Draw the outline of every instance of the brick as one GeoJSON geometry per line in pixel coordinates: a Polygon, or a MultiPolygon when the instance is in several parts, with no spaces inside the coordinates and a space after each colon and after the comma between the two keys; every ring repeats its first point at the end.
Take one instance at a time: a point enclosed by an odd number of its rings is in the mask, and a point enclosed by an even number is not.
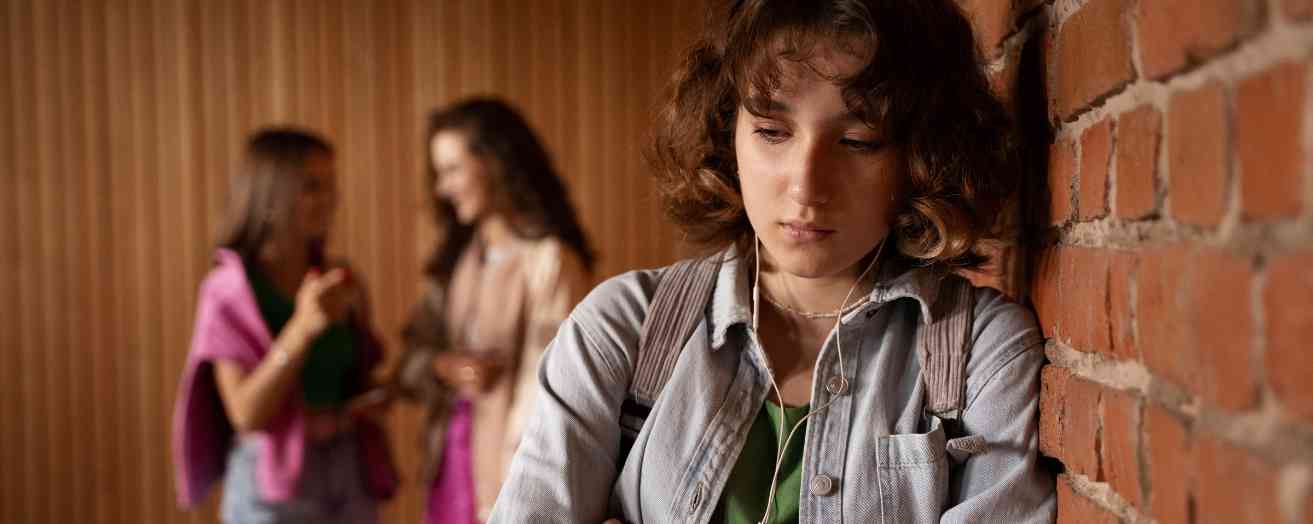
{"type": "Polygon", "coordinates": [[[1018,17],[1043,4],[1045,0],[961,0],[960,4],[971,20],[981,52],[987,57],[995,55],[998,47],[1011,32],[1018,17]]]}
{"type": "Polygon", "coordinates": [[[1057,499],[1058,504],[1057,517],[1057,524],[1116,524],[1121,520],[1115,515],[1088,498],[1075,492],[1072,487],[1070,477],[1064,474],[1059,476],[1057,482],[1057,499]]]}
{"type": "Polygon", "coordinates": [[[994,56],[999,45],[1010,31],[1013,21],[1013,7],[1011,2],[1006,0],[961,0],[961,6],[971,20],[979,48],[983,56],[994,56]]]}
{"type": "Polygon", "coordinates": [[[1257,386],[1250,364],[1253,336],[1251,298],[1251,283],[1249,261],[1221,252],[1208,250],[1196,254],[1193,260],[1190,308],[1194,310],[1193,322],[1185,325],[1195,328],[1195,340],[1192,358],[1197,359],[1198,369],[1190,386],[1209,400],[1224,408],[1239,411],[1252,405],[1256,399],[1257,386]]]}
{"type": "Polygon", "coordinates": [[[1141,507],[1141,495],[1139,441],[1140,406],[1138,398],[1123,392],[1112,390],[1106,390],[1103,394],[1103,421],[1101,458],[1105,475],[1113,490],[1135,507],[1141,507]]]}
{"type": "Polygon", "coordinates": [[[1073,377],[1068,381],[1062,423],[1062,453],[1058,458],[1067,466],[1067,471],[1083,475],[1092,480],[1102,481],[1099,452],[1100,427],[1099,407],[1102,387],[1095,383],[1079,378],[1073,377]]]}
{"type": "Polygon", "coordinates": [[[1055,340],[1070,344],[1070,326],[1072,312],[1068,306],[1072,292],[1069,288],[1073,278],[1074,264],[1073,248],[1069,246],[1054,246],[1048,249],[1048,264],[1046,269],[1050,272],[1045,277],[1053,280],[1053,288],[1049,292],[1051,300],[1046,306],[1046,312],[1050,329],[1048,336],[1055,340]]]}
{"type": "MultiPolygon", "coordinates": [[[[1304,19],[1313,16],[1313,0],[1284,0],[1285,10],[1287,16],[1297,19],[1304,19]]],[[[1313,518],[1312,514],[1309,518],[1313,518]]]]}
{"type": "Polygon", "coordinates": [[[1108,353],[1111,349],[1107,303],[1109,270],[1109,252],[1098,249],[1076,248],[1062,248],[1064,262],[1062,285],[1059,291],[1059,303],[1062,310],[1061,324],[1059,332],[1073,348],[1086,352],[1108,353]]]}
{"type": "Polygon", "coordinates": [[[1059,299],[1061,270],[1060,250],[1056,248],[1051,248],[1044,251],[1036,265],[1031,294],[1037,315],[1037,319],[1046,338],[1052,338],[1056,336],[1056,329],[1063,313],[1059,299]]]}
{"type": "Polygon", "coordinates": [[[1054,75],[1056,113],[1065,119],[1134,79],[1134,73],[1131,58],[1130,30],[1125,15],[1129,0],[1092,0],[1064,22],[1054,43],[1056,50],[1050,53],[1055,56],[1054,75]]]}
{"type": "Polygon", "coordinates": [[[1193,0],[1154,0],[1138,2],[1137,29],[1143,74],[1151,79],[1159,79],[1216,55],[1234,45],[1242,35],[1250,34],[1258,27],[1260,3],[1247,0],[1211,0],[1204,2],[1193,0]]]}
{"type": "Polygon", "coordinates": [[[1195,485],[1197,512],[1197,524],[1251,522],[1282,522],[1277,486],[1278,472],[1276,468],[1260,460],[1248,452],[1210,436],[1201,438],[1194,450],[1193,457],[1199,467],[1195,485]]]}
{"type": "Polygon", "coordinates": [[[1063,422],[1065,403],[1067,395],[1067,386],[1072,377],[1070,371],[1064,368],[1053,365],[1047,365],[1042,369],[1041,377],[1040,418],[1039,426],[1040,452],[1044,455],[1057,458],[1063,456],[1062,446],[1063,422]]]}
{"type": "Polygon", "coordinates": [[[1179,93],[1173,97],[1168,118],[1169,194],[1173,216],[1184,222],[1205,226],[1213,226],[1219,222],[1225,210],[1225,191],[1228,157],[1228,143],[1223,92],[1217,84],[1211,84],[1195,90],[1179,93]]]}
{"type": "Polygon", "coordinates": [[[1305,112],[1305,82],[1308,72],[1307,65],[1300,63],[1285,63],[1241,82],[1236,89],[1236,146],[1241,174],[1241,198],[1243,215],[1250,220],[1273,220],[1296,216],[1301,211],[1303,194],[1301,180],[1306,157],[1302,143],[1302,122],[1305,112]]]}
{"type": "Polygon", "coordinates": [[[1179,385],[1186,385],[1193,374],[1195,353],[1186,329],[1182,329],[1190,319],[1183,313],[1184,289],[1188,283],[1185,278],[1189,260],[1187,251],[1179,245],[1149,249],[1141,254],[1139,270],[1136,276],[1136,310],[1139,347],[1143,360],[1151,372],[1179,385]]]}
{"type": "Polygon", "coordinates": [[[1138,360],[1138,351],[1136,346],[1134,328],[1134,313],[1132,299],[1132,289],[1138,265],[1138,259],[1133,253],[1121,253],[1112,255],[1109,268],[1109,306],[1108,317],[1110,324],[1110,339],[1113,357],[1124,360],[1138,360]]]}
{"type": "Polygon", "coordinates": [[[1037,305],[1047,337],[1072,345],[1072,326],[1078,312],[1071,305],[1077,292],[1071,287],[1078,278],[1076,263],[1078,259],[1077,253],[1081,249],[1068,246],[1055,246],[1047,249],[1041,277],[1045,287],[1040,292],[1040,301],[1037,305]]]}
{"type": "Polygon", "coordinates": [[[1074,207],[1072,203],[1073,192],[1072,187],[1075,181],[1076,158],[1073,144],[1065,140],[1060,140],[1051,146],[1049,160],[1049,177],[1051,224],[1062,224],[1071,219],[1074,207]]]}
{"type": "Polygon", "coordinates": [[[1190,453],[1191,442],[1186,427],[1180,419],[1159,406],[1146,405],[1144,410],[1143,433],[1147,475],[1151,489],[1148,502],[1149,512],[1158,522],[1181,523],[1189,522],[1189,486],[1192,476],[1190,453]]]}
{"type": "Polygon", "coordinates": [[[1178,246],[1151,249],[1141,254],[1139,269],[1135,276],[1137,341],[1141,356],[1151,372],[1226,409],[1239,410],[1251,406],[1256,399],[1257,383],[1249,362],[1252,351],[1253,328],[1250,295],[1251,277],[1249,261],[1215,250],[1192,252],[1178,246]]]}
{"type": "Polygon", "coordinates": [[[1309,341],[1313,339],[1313,270],[1313,252],[1276,257],[1270,262],[1263,298],[1266,321],[1266,338],[1267,344],[1264,361],[1267,376],[1273,390],[1283,406],[1295,415],[1313,423],[1313,382],[1309,376],[1309,370],[1313,370],[1313,355],[1309,341]]]}
{"type": "Polygon", "coordinates": [[[1107,187],[1112,145],[1111,121],[1104,121],[1086,130],[1082,137],[1081,164],[1078,201],[1080,218],[1086,220],[1107,216],[1107,187]]]}
{"type": "Polygon", "coordinates": [[[1156,210],[1157,173],[1158,153],[1161,140],[1161,117],[1157,110],[1150,106],[1144,106],[1120,116],[1117,123],[1116,140],[1116,199],[1115,213],[1117,217],[1127,219],[1141,218],[1153,214],[1156,210]]]}

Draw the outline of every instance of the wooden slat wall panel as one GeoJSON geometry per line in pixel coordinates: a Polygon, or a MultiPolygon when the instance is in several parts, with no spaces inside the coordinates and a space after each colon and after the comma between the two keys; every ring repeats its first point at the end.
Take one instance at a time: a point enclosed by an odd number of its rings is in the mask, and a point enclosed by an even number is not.
{"type": "MultiPolygon", "coordinates": [[[[42,409],[42,399],[36,395],[38,379],[45,367],[39,360],[44,342],[40,337],[38,313],[42,298],[40,291],[34,284],[37,280],[36,230],[40,227],[39,216],[34,206],[36,179],[33,142],[35,115],[31,109],[35,95],[29,82],[34,78],[33,18],[31,2],[19,2],[14,8],[10,22],[10,47],[13,58],[11,82],[14,98],[12,111],[15,136],[24,138],[13,150],[14,170],[18,177],[16,191],[18,240],[15,246],[18,256],[19,294],[21,298],[15,328],[20,335],[20,345],[17,349],[21,406],[19,416],[23,426],[19,459],[24,483],[44,490],[47,479],[41,460],[45,447],[37,435],[44,435],[44,420],[36,416],[42,409]]],[[[19,495],[22,514],[48,518],[43,499],[29,500],[19,495]]]]}
{"type": "MultiPolygon", "coordinates": [[[[22,340],[14,326],[8,325],[0,334],[0,408],[0,454],[0,461],[8,465],[12,472],[21,473],[20,454],[22,423],[20,408],[22,400],[19,396],[19,353],[22,340]]],[[[18,175],[13,161],[16,142],[11,120],[0,123],[0,224],[17,224],[18,175]]],[[[15,62],[12,50],[12,25],[14,5],[0,6],[0,29],[5,32],[0,41],[6,50],[0,52],[0,114],[14,115],[14,97],[12,83],[15,62]]],[[[18,277],[17,228],[0,226],[0,244],[7,247],[0,251],[0,297],[19,297],[18,277]]],[[[20,498],[14,490],[0,489],[0,520],[15,521],[18,516],[20,498]]],[[[0,300],[0,318],[16,319],[20,308],[19,299],[0,300]]]]}
{"type": "MultiPolygon", "coordinates": [[[[15,326],[10,325],[0,336],[5,349],[0,354],[0,361],[3,365],[3,382],[0,386],[0,417],[13,422],[0,425],[0,457],[16,473],[23,473],[21,449],[24,443],[23,405],[21,375],[22,338],[15,326]]],[[[0,214],[4,224],[18,224],[19,178],[16,161],[16,117],[0,123],[0,214]]],[[[16,115],[14,79],[17,67],[16,51],[13,47],[14,26],[18,17],[16,6],[11,3],[0,9],[0,29],[5,32],[0,37],[4,50],[0,50],[0,110],[9,115],[16,115]]],[[[19,271],[21,260],[19,253],[19,232],[15,226],[0,228],[0,240],[9,248],[0,253],[0,291],[10,298],[21,294],[19,271]]],[[[13,521],[20,514],[22,500],[14,490],[0,490],[0,517],[13,521]]],[[[4,318],[18,319],[21,308],[20,300],[5,300],[0,306],[4,318]]]]}
{"type": "MultiPolygon", "coordinates": [[[[376,321],[391,348],[420,287],[419,271],[439,235],[431,223],[423,177],[425,116],[434,108],[470,95],[503,96],[521,109],[548,146],[601,258],[598,278],[670,262],[681,252],[676,233],[662,223],[640,155],[650,113],[673,65],[700,23],[701,0],[664,3],[599,0],[300,0],[211,2],[199,0],[4,0],[0,2],[0,183],[0,318],[0,486],[0,522],[215,523],[217,497],[195,512],[181,513],[174,505],[169,443],[171,409],[189,338],[197,287],[208,268],[212,244],[246,134],[263,125],[286,124],[317,129],[337,145],[342,196],[332,250],[350,257],[370,284],[376,321]]],[[[392,414],[393,442],[405,476],[413,480],[419,410],[401,405],[392,414]]],[[[422,487],[411,483],[384,511],[385,522],[409,523],[421,520],[422,487]]]]}
{"type": "MultiPolygon", "coordinates": [[[[57,37],[62,50],[59,68],[61,79],[56,87],[65,103],[66,112],[60,122],[58,131],[64,162],[61,168],[63,186],[58,197],[64,228],[61,240],[66,251],[60,273],[66,286],[60,318],[70,326],[90,326],[89,310],[76,305],[90,301],[89,293],[78,267],[89,245],[85,242],[79,226],[85,211],[80,204],[84,199],[77,175],[85,166],[87,146],[83,126],[87,103],[82,93],[86,82],[82,68],[82,13],[69,2],[61,1],[56,4],[57,37]]],[[[79,423],[76,411],[58,406],[62,429],[60,468],[67,486],[73,491],[88,493],[94,489],[89,475],[77,475],[76,465],[93,462],[90,447],[82,444],[70,428],[79,423]]],[[[64,329],[68,337],[59,353],[64,367],[63,383],[67,384],[67,405],[78,406],[91,405],[90,389],[91,377],[86,358],[69,358],[68,348],[78,346],[77,341],[87,335],[79,330],[64,329]]],[[[79,500],[66,500],[70,521],[92,521],[92,498],[83,498],[79,500]]]]}
{"type": "MultiPolygon", "coordinates": [[[[33,326],[42,333],[44,350],[37,351],[36,358],[41,364],[42,372],[36,373],[41,401],[37,406],[43,416],[38,417],[44,427],[45,438],[41,438],[42,447],[39,467],[43,469],[45,482],[39,486],[51,490],[56,489],[62,479],[57,462],[60,449],[58,438],[59,414],[54,411],[62,404],[67,388],[45,388],[50,384],[68,384],[62,380],[56,381],[58,362],[54,357],[63,353],[63,331],[54,325],[61,286],[51,278],[62,258],[55,248],[56,239],[64,234],[63,222],[54,218],[52,196],[63,175],[53,152],[55,142],[52,134],[60,119],[59,109],[54,103],[54,97],[38,97],[34,104],[33,143],[35,154],[35,173],[49,174],[36,179],[36,220],[44,232],[36,236],[35,259],[45,261],[37,270],[36,286],[42,292],[36,308],[41,322],[33,326]]],[[[45,57],[42,64],[33,68],[32,86],[35,93],[50,93],[57,81],[57,65],[61,53],[53,38],[51,4],[46,2],[33,2],[32,7],[33,20],[32,33],[33,56],[45,57]]],[[[45,516],[53,522],[65,517],[54,500],[46,500],[45,516]]]]}

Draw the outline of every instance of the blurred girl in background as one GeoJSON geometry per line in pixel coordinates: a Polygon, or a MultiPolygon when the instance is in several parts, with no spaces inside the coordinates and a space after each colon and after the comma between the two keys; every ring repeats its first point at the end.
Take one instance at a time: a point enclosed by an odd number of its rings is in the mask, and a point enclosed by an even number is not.
{"type": "Polygon", "coordinates": [[[173,442],[179,503],[187,508],[199,504],[215,481],[223,477],[222,522],[230,523],[368,523],[377,521],[377,502],[392,495],[397,481],[381,427],[375,419],[387,395],[371,386],[371,373],[380,359],[380,346],[371,325],[367,297],[359,278],[340,261],[327,261],[324,253],[337,203],[337,177],[332,146],[314,134],[294,129],[268,129],[256,133],[247,144],[244,171],[235,178],[213,269],[201,285],[192,342],[175,410],[173,442]]]}
{"type": "Polygon", "coordinates": [[[486,520],[517,446],[536,384],[537,362],[563,320],[590,285],[593,253],[570,205],[567,190],[539,139],[516,111],[500,100],[472,99],[438,110],[430,116],[427,146],[429,154],[428,184],[433,196],[438,226],[444,233],[426,268],[427,290],[416,305],[403,335],[406,343],[398,380],[403,394],[426,404],[429,413],[422,441],[427,455],[422,475],[432,483],[425,517],[428,523],[467,524],[486,520]]]}

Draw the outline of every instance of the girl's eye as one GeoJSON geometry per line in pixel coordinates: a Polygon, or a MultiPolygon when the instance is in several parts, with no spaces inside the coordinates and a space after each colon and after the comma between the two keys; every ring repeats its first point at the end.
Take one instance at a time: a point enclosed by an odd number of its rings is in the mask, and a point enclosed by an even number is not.
{"type": "Polygon", "coordinates": [[[844,138],[839,142],[843,145],[854,151],[861,152],[876,152],[885,145],[879,141],[866,141],[849,138],[844,138]]]}
{"type": "Polygon", "coordinates": [[[789,137],[785,131],[778,129],[762,127],[754,128],[754,134],[758,135],[767,142],[773,144],[777,144],[782,142],[789,137]]]}

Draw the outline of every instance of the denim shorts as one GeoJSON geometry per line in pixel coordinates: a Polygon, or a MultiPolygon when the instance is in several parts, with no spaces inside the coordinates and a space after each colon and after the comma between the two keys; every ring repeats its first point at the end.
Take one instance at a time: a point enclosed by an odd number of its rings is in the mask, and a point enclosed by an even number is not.
{"type": "Polygon", "coordinates": [[[366,492],[355,435],[345,431],[325,441],[314,442],[306,440],[303,465],[294,496],[286,501],[265,501],[259,493],[256,476],[259,448],[254,439],[238,439],[229,456],[220,509],[222,523],[228,524],[287,524],[316,523],[369,524],[377,522],[377,502],[366,492]]]}

